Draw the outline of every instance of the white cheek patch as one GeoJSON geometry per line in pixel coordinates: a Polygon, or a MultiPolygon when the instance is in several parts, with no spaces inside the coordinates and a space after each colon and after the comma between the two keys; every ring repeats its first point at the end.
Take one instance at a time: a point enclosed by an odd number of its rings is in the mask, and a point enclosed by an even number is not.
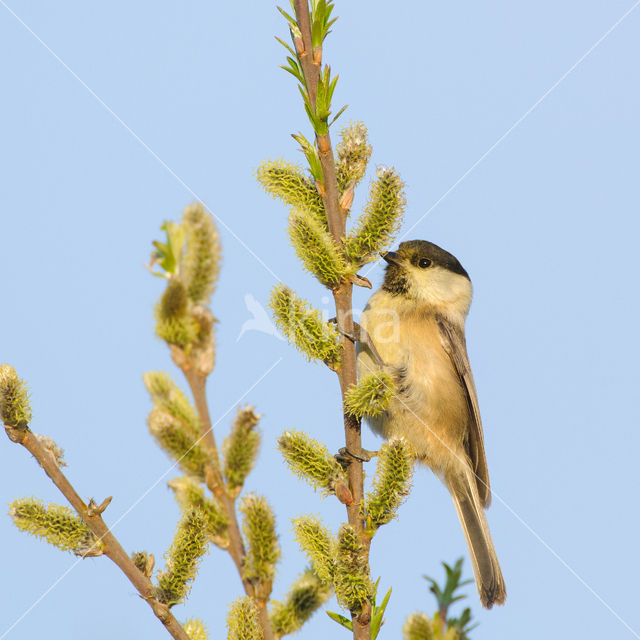
{"type": "Polygon", "coordinates": [[[465,316],[470,306],[472,294],[471,282],[465,277],[441,267],[436,266],[424,270],[412,269],[413,283],[413,293],[416,298],[432,306],[457,315],[465,316]]]}

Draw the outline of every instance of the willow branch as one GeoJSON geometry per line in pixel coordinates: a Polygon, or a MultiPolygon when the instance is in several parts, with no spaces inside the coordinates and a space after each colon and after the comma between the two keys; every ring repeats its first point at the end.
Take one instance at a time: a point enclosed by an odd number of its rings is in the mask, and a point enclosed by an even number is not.
{"type": "Polygon", "coordinates": [[[308,0],[295,0],[295,10],[297,22],[302,36],[302,43],[295,39],[294,40],[296,48],[303,70],[305,78],[307,90],[310,96],[311,104],[315,106],[317,93],[317,87],[320,70],[320,64],[314,60],[312,42],[310,16],[308,6],[308,0]]]}
{"type": "Polygon", "coordinates": [[[211,418],[206,395],[206,383],[207,377],[192,369],[185,368],[183,371],[192,393],[201,424],[204,443],[210,448],[217,465],[208,467],[205,475],[207,487],[211,490],[225,510],[229,523],[228,533],[229,539],[229,546],[227,550],[235,565],[242,582],[246,595],[253,599],[257,607],[264,640],[274,640],[273,632],[267,610],[267,605],[271,591],[271,584],[256,589],[253,583],[245,579],[243,575],[246,553],[237,517],[236,504],[236,498],[230,495],[226,490],[220,469],[218,451],[212,427],[211,418]]]}
{"type": "MultiPolygon", "coordinates": [[[[341,365],[338,374],[341,389],[346,448],[357,455],[361,450],[361,427],[360,420],[348,414],[344,409],[344,400],[347,390],[357,382],[355,345],[344,333],[353,335],[352,286],[351,282],[345,282],[334,293],[337,323],[343,334],[342,338],[343,351],[341,365]]],[[[321,192],[330,233],[337,246],[342,247],[346,231],[346,218],[340,208],[334,156],[329,133],[316,137],[320,161],[323,174],[323,183],[321,192]]],[[[321,56],[312,54],[310,18],[308,0],[295,0],[296,19],[301,33],[305,52],[300,57],[311,105],[315,110],[321,56]]],[[[346,505],[348,521],[356,530],[368,555],[370,539],[365,530],[365,524],[359,510],[363,499],[363,461],[353,458],[347,469],[350,488],[354,503],[346,505]]],[[[353,619],[354,639],[370,639],[370,605],[363,607],[362,612],[353,619]]]]}
{"type": "Polygon", "coordinates": [[[104,545],[104,554],[119,567],[167,630],[175,640],[189,640],[189,636],[175,618],[168,606],[156,600],[154,587],[149,579],[136,567],[131,558],[108,528],[99,510],[93,504],[86,505],[59,467],[51,454],[40,443],[29,428],[17,428],[5,424],[5,430],[10,440],[25,447],[33,456],[92,532],[104,545]]]}

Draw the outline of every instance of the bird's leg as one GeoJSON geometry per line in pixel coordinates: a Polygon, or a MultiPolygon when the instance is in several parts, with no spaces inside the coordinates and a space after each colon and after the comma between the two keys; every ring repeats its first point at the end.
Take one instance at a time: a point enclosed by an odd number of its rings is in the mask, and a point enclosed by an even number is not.
{"type": "MultiPolygon", "coordinates": [[[[353,322],[353,333],[345,331],[337,325],[336,317],[329,319],[329,322],[336,324],[338,332],[353,342],[359,342],[367,347],[370,351],[374,359],[380,368],[384,368],[385,364],[378,352],[369,334],[358,323],[353,322]]],[[[362,448],[356,453],[351,451],[346,447],[342,447],[335,456],[336,460],[346,469],[355,459],[361,462],[368,462],[374,457],[378,455],[378,451],[370,451],[362,448]]]]}
{"type": "Polygon", "coordinates": [[[338,326],[337,325],[337,320],[335,317],[328,320],[330,322],[336,324],[338,332],[353,342],[359,342],[367,347],[370,351],[374,359],[380,368],[384,368],[386,364],[379,354],[370,336],[365,329],[364,329],[356,322],[353,323],[353,333],[345,331],[338,326]]]}

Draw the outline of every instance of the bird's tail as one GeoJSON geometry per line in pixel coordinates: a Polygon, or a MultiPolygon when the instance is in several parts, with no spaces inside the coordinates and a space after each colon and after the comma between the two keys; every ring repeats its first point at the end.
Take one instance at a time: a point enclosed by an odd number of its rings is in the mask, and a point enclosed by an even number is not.
{"type": "Polygon", "coordinates": [[[482,605],[489,610],[495,604],[504,604],[506,597],[506,587],[489,529],[487,520],[479,497],[475,478],[471,469],[467,467],[462,476],[448,479],[447,483],[453,499],[467,543],[472,563],[476,584],[482,605]]]}

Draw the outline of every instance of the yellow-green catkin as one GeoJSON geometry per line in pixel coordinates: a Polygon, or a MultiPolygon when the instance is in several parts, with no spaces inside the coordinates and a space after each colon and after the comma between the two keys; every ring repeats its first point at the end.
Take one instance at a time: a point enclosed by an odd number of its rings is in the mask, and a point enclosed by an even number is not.
{"type": "Polygon", "coordinates": [[[336,543],[328,529],[316,516],[301,516],[292,520],[293,527],[296,540],[309,559],[315,573],[322,582],[329,584],[333,582],[335,570],[335,563],[334,559],[336,543]]]}
{"type": "Polygon", "coordinates": [[[334,588],[339,604],[352,612],[357,613],[361,611],[364,603],[370,599],[373,591],[372,585],[368,575],[366,557],[361,543],[355,530],[351,525],[343,524],[338,532],[338,543],[334,575],[334,588]]]}
{"type": "Polygon", "coordinates": [[[380,526],[389,522],[396,516],[397,510],[409,494],[413,470],[413,457],[407,443],[400,438],[383,444],[379,452],[377,468],[371,490],[367,495],[364,505],[364,510],[368,528],[373,532],[380,526]]]}
{"type": "Polygon", "coordinates": [[[186,427],[183,422],[175,418],[167,412],[155,406],[148,416],[148,426],[151,434],[159,445],[169,456],[175,460],[184,472],[204,480],[205,468],[214,463],[207,449],[199,443],[199,437],[195,437],[192,431],[186,427]]]}
{"type": "Polygon", "coordinates": [[[278,638],[298,631],[325,602],[330,598],[332,591],[329,585],[321,580],[313,571],[307,569],[292,585],[283,602],[273,601],[271,605],[270,619],[274,634],[278,638]]]}
{"type": "Polygon", "coordinates": [[[345,408],[348,413],[356,417],[373,416],[379,415],[387,409],[395,391],[395,385],[392,377],[389,373],[378,370],[363,376],[356,384],[349,388],[345,396],[345,408]]]}
{"type": "Polygon", "coordinates": [[[194,409],[184,393],[171,379],[169,375],[160,371],[152,371],[143,374],[143,381],[154,405],[170,414],[174,418],[179,421],[190,434],[196,438],[200,436],[200,422],[194,409]]]}
{"type": "Polygon", "coordinates": [[[418,612],[408,616],[402,628],[403,634],[403,640],[435,640],[434,630],[432,620],[423,613],[418,612]]]}
{"type": "Polygon", "coordinates": [[[175,278],[171,278],[168,282],[165,290],[155,308],[156,325],[155,330],[157,335],[166,342],[184,348],[197,341],[199,336],[200,325],[189,313],[189,304],[187,291],[183,283],[175,278]]]}
{"type": "Polygon", "coordinates": [[[272,581],[275,574],[275,566],[280,556],[280,552],[275,527],[275,517],[271,508],[264,497],[249,493],[240,504],[239,509],[243,516],[243,522],[242,527],[247,546],[247,551],[243,573],[243,577],[251,582],[266,583],[272,581]]]}
{"type": "Polygon", "coordinates": [[[372,184],[368,202],[354,229],[349,233],[345,243],[345,253],[356,268],[377,258],[379,253],[388,246],[397,232],[406,206],[406,199],[404,193],[404,186],[397,172],[392,168],[381,167],[377,173],[377,178],[372,184]]]}
{"type": "Polygon", "coordinates": [[[326,216],[322,199],[313,182],[307,177],[299,166],[283,161],[267,161],[261,164],[256,173],[257,180],[269,195],[282,201],[294,209],[311,215],[323,228],[327,228],[326,216]]]}
{"type": "Polygon", "coordinates": [[[199,562],[206,551],[207,543],[207,538],[204,515],[198,510],[194,510],[184,513],[170,547],[165,556],[166,564],[165,570],[159,574],[156,595],[159,601],[170,606],[177,604],[186,598],[196,574],[199,562]]]}
{"type": "Polygon", "coordinates": [[[181,224],[167,222],[163,227],[167,234],[167,243],[153,242],[156,249],[152,255],[152,262],[160,265],[164,272],[155,274],[167,278],[167,286],[155,308],[156,334],[171,346],[178,347],[187,353],[193,348],[212,351],[206,355],[210,361],[213,357],[212,339],[214,319],[206,306],[209,302],[219,274],[221,254],[219,235],[212,216],[206,212],[202,204],[196,203],[185,207],[181,224]]]}
{"type": "Polygon", "coordinates": [[[141,551],[137,552],[133,552],[131,555],[131,559],[138,570],[146,576],[150,578],[153,569],[154,561],[153,555],[145,551],[141,551]]]}
{"type": "Polygon", "coordinates": [[[42,539],[63,550],[72,552],[78,555],[100,555],[104,546],[91,531],[80,517],[68,508],[54,504],[46,505],[36,498],[22,498],[11,502],[9,513],[15,525],[20,529],[42,539]]]}
{"type": "Polygon", "coordinates": [[[32,416],[28,390],[25,382],[18,377],[13,366],[4,363],[0,366],[0,418],[5,425],[16,428],[24,429],[31,420],[32,416]]]}
{"type": "Polygon", "coordinates": [[[227,625],[228,631],[227,640],[263,640],[263,635],[262,630],[259,623],[258,612],[255,604],[249,597],[243,597],[234,601],[230,606],[227,618],[227,625]]]}
{"type": "Polygon", "coordinates": [[[334,326],[323,321],[321,312],[313,307],[305,300],[296,295],[294,291],[280,283],[272,290],[269,305],[273,312],[273,317],[278,328],[290,342],[294,345],[310,360],[316,359],[325,362],[330,368],[335,369],[339,367],[342,350],[339,340],[339,334],[334,326]]]}
{"type": "Polygon", "coordinates": [[[261,438],[260,432],[256,428],[261,417],[256,414],[253,407],[246,406],[239,408],[229,435],[223,442],[223,472],[228,490],[234,495],[238,494],[255,463],[257,456],[261,438]]]}
{"type": "Polygon", "coordinates": [[[341,139],[336,148],[336,171],[338,186],[341,192],[348,188],[357,185],[365,175],[367,164],[371,155],[372,149],[368,142],[368,136],[366,126],[361,122],[351,122],[341,130],[341,139]]]}
{"type": "Polygon", "coordinates": [[[297,475],[305,479],[310,485],[328,495],[335,492],[336,483],[340,482],[347,485],[347,477],[342,467],[330,453],[325,445],[299,431],[287,431],[277,440],[278,447],[290,469],[297,475]]]}
{"type": "Polygon", "coordinates": [[[336,289],[352,271],[345,261],[340,251],[327,231],[312,217],[302,212],[294,210],[289,217],[289,235],[292,244],[305,269],[315,276],[318,281],[329,289],[336,289]]]}
{"type": "Polygon", "coordinates": [[[190,618],[182,626],[190,640],[209,640],[209,634],[207,628],[201,620],[196,618],[190,618]]]}
{"type": "Polygon", "coordinates": [[[195,203],[186,207],[183,213],[183,224],[185,235],[185,241],[184,262],[182,276],[188,297],[197,305],[205,305],[209,303],[210,297],[214,290],[219,275],[221,256],[221,246],[218,231],[211,215],[207,213],[201,203],[195,203]]]}
{"type": "Polygon", "coordinates": [[[206,497],[204,488],[195,478],[184,476],[169,481],[168,485],[174,492],[175,497],[183,511],[188,511],[194,509],[201,511],[204,517],[207,535],[214,544],[223,548],[227,548],[229,544],[228,533],[229,520],[225,512],[219,503],[206,497]]]}

